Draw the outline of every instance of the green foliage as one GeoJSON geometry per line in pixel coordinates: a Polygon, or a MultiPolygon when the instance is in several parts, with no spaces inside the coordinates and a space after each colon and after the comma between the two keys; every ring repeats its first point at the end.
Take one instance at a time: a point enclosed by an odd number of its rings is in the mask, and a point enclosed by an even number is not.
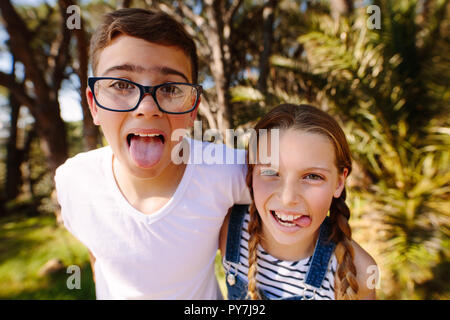
{"type": "MultiPolygon", "coordinates": [[[[380,31],[367,29],[365,8],[356,11],[353,17],[341,18],[337,25],[328,15],[320,13],[310,15],[308,31],[297,39],[305,48],[305,59],[298,61],[284,57],[274,57],[271,62],[279,68],[293,72],[312,85],[319,100],[333,109],[342,118],[354,157],[372,184],[355,190],[353,199],[365,199],[366,203],[358,218],[370,220],[373,237],[369,241],[377,241],[380,249],[380,263],[386,270],[382,297],[391,298],[420,298],[431,296],[425,290],[415,292],[416,286],[433,279],[432,269],[448,260],[450,252],[448,247],[450,204],[449,144],[448,93],[449,74],[441,70],[449,70],[450,64],[443,52],[449,52],[450,48],[441,27],[449,22],[445,14],[445,1],[434,1],[426,16],[420,14],[419,1],[384,1],[380,3],[383,20],[380,31]]],[[[448,296],[450,283],[446,283],[441,294],[448,296]]]]}

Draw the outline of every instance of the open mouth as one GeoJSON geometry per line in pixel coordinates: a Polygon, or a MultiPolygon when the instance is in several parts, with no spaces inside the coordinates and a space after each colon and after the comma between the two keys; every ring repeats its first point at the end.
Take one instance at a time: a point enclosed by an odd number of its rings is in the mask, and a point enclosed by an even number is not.
{"type": "Polygon", "coordinates": [[[165,137],[163,134],[155,132],[150,133],[140,132],[130,133],[127,136],[127,141],[131,158],[139,167],[145,168],[149,168],[153,166],[160,161],[163,154],[165,142],[165,137]]]}
{"type": "Polygon", "coordinates": [[[270,212],[276,221],[281,225],[285,227],[293,227],[297,226],[302,227],[306,227],[310,225],[312,220],[310,216],[308,215],[292,215],[283,213],[279,211],[271,210],[270,211],[270,212]]]}

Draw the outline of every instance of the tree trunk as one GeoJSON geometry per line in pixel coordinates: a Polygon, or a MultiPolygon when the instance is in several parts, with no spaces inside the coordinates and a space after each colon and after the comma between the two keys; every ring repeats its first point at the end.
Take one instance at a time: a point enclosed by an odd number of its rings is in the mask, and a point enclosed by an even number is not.
{"type": "MultiPolygon", "coordinates": [[[[82,20],[81,28],[74,31],[77,43],[79,67],[78,66],[77,72],[80,82],[80,90],[81,102],[83,117],[83,142],[85,151],[96,149],[100,139],[100,133],[98,127],[93,123],[89,109],[86,94],[85,94],[87,86],[88,70],[88,42],[86,32],[84,28],[84,20],[82,20]]],[[[130,5],[129,1],[123,5],[130,5]]]]}
{"type": "Polygon", "coordinates": [[[19,115],[20,108],[20,104],[14,96],[10,93],[9,98],[11,110],[11,115],[9,135],[7,145],[6,175],[5,193],[6,201],[11,200],[17,197],[20,191],[20,188],[22,183],[22,179],[20,167],[23,157],[23,152],[17,146],[17,126],[19,115]]]}
{"type": "Polygon", "coordinates": [[[212,54],[212,63],[210,66],[216,89],[218,107],[217,116],[217,124],[220,132],[225,133],[225,130],[232,127],[232,118],[228,94],[229,86],[227,83],[225,69],[224,57],[222,48],[223,48],[220,34],[222,31],[217,21],[217,15],[215,11],[219,9],[219,6],[214,6],[213,1],[207,0],[205,3],[205,12],[211,31],[208,35],[209,37],[208,41],[212,54]]]}
{"type": "Polygon", "coordinates": [[[31,111],[36,121],[36,130],[40,140],[41,149],[48,160],[48,166],[52,173],[56,172],[56,168],[66,160],[68,156],[68,147],[66,137],[66,129],[65,124],[60,115],[58,101],[51,101],[48,106],[36,105],[31,111]]]}
{"type": "Polygon", "coordinates": [[[270,67],[270,58],[273,40],[273,31],[274,17],[275,11],[278,1],[276,0],[270,0],[265,6],[263,10],[263,18],[264,22],[263,29],[263,49],[260,56],[259,67],[258,90],[265,95],[267,94],[267,80],[270,67]]]}

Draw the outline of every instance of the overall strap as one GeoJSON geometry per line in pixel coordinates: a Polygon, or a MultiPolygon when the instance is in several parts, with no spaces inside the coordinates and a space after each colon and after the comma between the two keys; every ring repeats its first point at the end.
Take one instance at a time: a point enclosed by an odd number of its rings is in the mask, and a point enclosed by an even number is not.
{"type": "Polygon", "coordinates": [[[226,260],[235,263],[239,263],[240,255],[240,244],[242,227],[244,220],[245,215],[248,210],[249,205],[239,205],[237,204],[232,207],[228,228],[228,231],[226,247],[226,260]]]}
{"type": "Polygon", "coordinates": [[[318,289],[320,288],[325,277],[327,272],[330,259],[334,251],[335,243],[327,240],[331,232],[329,217],[326,217],[320,228],[319,238],[318,238],[309,270],[308,271],[305,283],[314,287],[318,289]]]}

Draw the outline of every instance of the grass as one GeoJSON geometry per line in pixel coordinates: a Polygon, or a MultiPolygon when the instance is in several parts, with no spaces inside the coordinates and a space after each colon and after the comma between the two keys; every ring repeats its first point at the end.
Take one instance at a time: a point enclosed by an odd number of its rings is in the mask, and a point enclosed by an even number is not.
{"type": "Polygon", "coordinates": [[[0,219],[0,284],[0,299],[95,299],[95,287],[93,282],[88,253],[85,247],[73,237],[61,226],[57,225],[53,216],[26,217],[26,216],[16,215],[0,219]],[[67,274],[65,269],[47,276],[39,276],[38,273],[44,264],[51,259],[60,259],[65,266],[76,265],[80,267],[81,289],[69,289],[66,283],[71,274],[67,274]]]}
{"type": "MultiPolygon", "coordinates": [[[[60,300],[81,299],[86,300],[95,299],[95,286],[92,279],[92,273],[87,249],[62,226],[57,225],[54,216],[46,215],[31,217],[24,215],[14,215],[0,219],[0,299],[56,299],[60,300]],[[39,271],[45,263],[52,259],[60,259],[66,268],[56,273],[48,276],[38,276],[39,271]],[[66,273],[66,269],[69,265],[76,265],[80,267],[81,283],[81,289],[68,289],[67,282],[71,274],[66,273]]],[[[218,253],[215,260],[215,268],[220,288],[226,298],[226,291],[225,278],[221,262],[220,254],[218,253]]]]}

